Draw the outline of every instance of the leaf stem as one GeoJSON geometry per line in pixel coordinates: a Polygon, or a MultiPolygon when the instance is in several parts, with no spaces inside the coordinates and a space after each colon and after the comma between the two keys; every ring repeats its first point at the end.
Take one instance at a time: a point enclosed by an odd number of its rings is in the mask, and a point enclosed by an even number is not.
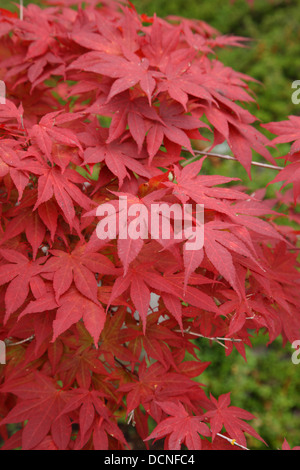
{"type": "MultiPolygon", "coordinates": [[[[243,340],[239,339],[230,338],[218,337],[208,337],[203,335],[199,333],[193,332],[188,330],[184,330],[183,333],[190,334],[199,337],[211,340],[216,342],[226,349],[227,349],[227,346],[220,341],[223,341],[240,342],[243,340]]],[[[179,333],[182,331],[180,330],[174,330],[174,331],[179,333]]]]}
{"type": "MultiPolygon", "coordinates": [[[[195,150],[193,148],[194,154],[195,152],[195,157],[186,160],[181,166],[185,166],[190,163],[198,159],[198,155],[205,155],[209,156],[216,157],[228,160],[238,161],[235,157],[216,153],[203,151],[195,150]]],[[[263,163],[261,162],[251,161],[251,165],[275,170],[282,170],[284,167],[263,163]]],[[[184,152],[188,152],[188,150],[184,150],[184,152]]]]}
{"type": "Polygon", "coordinates": [[[12,342],[8,339],[5,340],[5,342],[8,347],[13,346],[19,345],[32,340],[33,338],[34,340],[35,335],[31,335],[31,336],[23,340],[16,342],[12,342]]]}
{"type": "Polygon", "coordinates": [[[226,440],[232,444],[233,445],[235,445],[245,450],[250,450],[250,449],[238,443],[233,439],[230,439],[230,438],[219,433],[216,434],[216,435],[226,440]]]}

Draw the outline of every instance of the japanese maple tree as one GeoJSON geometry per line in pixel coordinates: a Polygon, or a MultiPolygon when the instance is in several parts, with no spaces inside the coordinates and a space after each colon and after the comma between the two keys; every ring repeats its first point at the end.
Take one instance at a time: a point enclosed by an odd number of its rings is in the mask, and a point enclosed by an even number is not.
{"type": "Polygon", "coordinates": [[[245,106],[255,100],[248,85],[252,78],[224,66],[214,52],[220,47],[244,47],[245,38],[224,36],[203,21],[178,18],[163,19],[138,14],[132,4],[121,1],[88,0],[82,8],[80,0],[49,0],[47,8],[30,5],[24,9],[23,18],[0,11],[0,76],[6,87],[6,103],[0,106],[0,339],[6,342],[6,364],[0,366],[0,432],[4,449],[130,449],[123,429],[134,424],[139,439],[148,450],[157,439],[165,449],[247,449],[247,434],[264,441],[248,422],[254,415],[231,404],[230,393],[216,397],[195,379],[210,365],[202,360],[195,338],[204,338],[224,344],[227,356],[235,348],[244,358],[254,333],[264,330],[270,343],[281,335],[284,343],[300,339],[300,284],[296,229],[277,224],[276,204],[287,203],[291,220],[300,222],[294,207],[300,192],[300,117],[291,116],[283,123],[268,123],[263,126],[278,137],[270,141],[245,106]],[[149,211],[153,203],[204,205],[204,247],[198,250],[186,250],[186,239],[142,238],[135,240],[119,237],[119,226],[114,239],[100,240],[97,235],[98,207],[108,202],[116,208],[121,195],[127,197],[129,206],[139,202],[149,211]],[[271,149],[278,143],[293,143],[285,160],[290,162],[273,180],[294,183],[294,192],[279,193],[277,201],[264,199],[265,189],[253,194],[237,184],[233,169],[232,175],[205,174],[202,167],[213,147],[225,141],[250,177],[253,151],[276,168],[271,149]],[[203,157],[195,149],[195,140],[203,144],[203,157]],[[12,423],[18,423],[17,432],[11,433],[12,423]]]}

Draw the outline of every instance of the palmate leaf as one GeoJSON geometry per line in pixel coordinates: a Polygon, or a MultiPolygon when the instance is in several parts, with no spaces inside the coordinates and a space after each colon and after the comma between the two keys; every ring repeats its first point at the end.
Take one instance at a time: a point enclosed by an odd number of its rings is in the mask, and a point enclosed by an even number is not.
{"type": "Polygon", "coordinates": [[[202,448],[200,435],[205,436],[210,436],[211,432],[207,425],[201,421],[201,418],[196,416],[190,416],[180,402],[176,403],[172,402],[158,402],[158,404],[166,414],[173,416],[162,420],[146,440],[157,439],[168,436],[168,448],[175,450],[180,450],[183,443],[186,445],[189,450],[199,450],[202,448]]]}
{"type": "Polygon", "coordinates": [[[44,116],[39,123],[33,126],[29,131],[29,135],[33,142],[36,142],[40,149],[47,158],[52,161],[51,153],[52,149],[53,141],[73,147],[77,147],[82,151],[81,145],[77,138],[75,133],[69,129],[57,126],[76,120],[79,116],[75,114],[65,114],[60,111],[50,113],[44,116]]]}
{"type": "Polygon", "coordinates": [[[112,262],[106,257],[98,253],[94,253],[87,250],[86,246],[82,245],[75,248],[71,254],[60,250],[51,250],[52,255],[43,267],[43,272],[53,272],[53,286],[56,296],[56,300],[69,289],[73,280],[78,291],[91,300],[97,302],[97,282],[95,277],[95,273],[104,274],[114,274],[116,271],[112,262]]]}
{"type": "Polygon", "coordinates": [[[250,420],[254,418],[252,414],[244,410],[234,406],[230,406],[230,393],[227,394],[221,395],[218,400],[211,396],[212,410],[205,413],[203,416],[209,418],[210,422],[213,440],[219,431],[221,431],[224,425],[230,437],[240,443],[241,445],[246,446],[246,440],[244,434],[245,431],[263,442],[263,440],[251,426],[243,420],[250,420]]]}
{"type": "Polygon", "coordinates": [[[104,326],[106,316],[105,315],[105,310],[99,302],[94,302],[84,297],[74,290],[72,290],[62,296],[57,313],[56,318],[53,324],[53,341],[61,334],[71,327],[72,325],[76,323],[82,318],[86,328],[93,338],[96,348],[100,334],[104,326]]]}
{"type": "Polygon", "coordinates": [[[16,236],[20,234],[25,231],[26,237],[32,248],[33,252],[33,258],[35,259],[39,248],[42,244],[45,237],[46,231],[45,226],[39,215],[38,211],[32,212],[32,208],[26,208],[23,211],[18,209],[16,216],[11,218],[9,222],[6,227],[5,233],[1,241],[3,243],[11,238],[16,236]]]}
{"type": "Polygon", "coordinates": [[[73,69],[80,69],[85,71],[98,73],[116,79],[113,84],[107,97],[107,102],[116,95],[139,83],[142,89],[148,97],[149,104],[151,104],[151,100],[155,87],[156,83],[153,77],[153,72],[148,70],[149,66],[149,61],[145,58],[140,59],[137,55],[126,50],[123,57],[95,52],[90,52],[84,55],[75,61],[70,68],[73,69]]]}
{"type": "Polygon", "coordinates": [[[138,146],[139,153],[141,151],[148,126],[147,120],[155,122],[162,123],[162,121],[155,109],[150,106],[146,98],[141,96],[134,97],[136,96],[128,90],[117,95],[108,102],[107,104],[104,96],[100,97],[91,107],[87,109],[88,112],[103,115],[107,115],[112,117],[111,123],[109,129],[109,135],[107,141],[109,143],[119,138],[125,132],[127,125],[133,138],[138,146]]]}
{"type": "Polygon", "coordinates": [[[0,252],[5,261],[9,261],[9,263],[0,264],[0,286],[9,282],[9,285],[6,290],[5,297],[6,314],[3,321],[7,321],[11,314],[17,310],[25,301],[29,293],[30,282],[33,277],[40,274],[43,268],[41,264],[45,261],[45,258],[40,258],[34,262],[26,257],[21,253],[14,250],[1,249],[0,252]]]}
{"type": "Polygon", "coordinates": [[[280,158],[285,158],[285,161],[290,161],[291,163],[281,170],[272,181],[272,183],[283,182],[282,189],[288,184],[293,183],[294,199],[295,204],[300,194],[299,178],[300,170],[299,160],[300,144],[300,121],[299,116],[289,116],[289,121],[273,122],[261,125],[272,133],[278,135],[273,140],[273,144],[277,144],[293,142],[291,146],[289,154],[280,158]]]}
{"type": "Polygon", "coordinates": [[[107,129],[95,129],[96,133],[92,131],[87,140],[88,146],[84,153],[84,164],[91,164],[98,163],[105,161],[106,165],[113,175],[117,176],[119,180],[119,187],[121,187],[126,177],[130,177],[127,169],[147,178],[150,177],[150,172],[144,167],[140,161],[141,158],[146,157],[146,153],[138,155],[137,147],[134,141],[122,142],[119,139],[115,141],[109,142],[107,129]]]}
{"type": "Polygon", "coordinates": [[[62,450],[67,447],[71,434],[71,424],[69,419],[64,416],[59,417],[66,404],[67,398],[67,393],[59,389],[53,380],[41,373],[36,373],[19,381],[8,383],[3,390],[15,393],[22,400],[11,411],[2,422],[15,423],[22,421],[28,420],[22,435],[22,449],[27,450],[32,449],[41,442],[46,435],[50,432],[58,448],[62,450]]]}

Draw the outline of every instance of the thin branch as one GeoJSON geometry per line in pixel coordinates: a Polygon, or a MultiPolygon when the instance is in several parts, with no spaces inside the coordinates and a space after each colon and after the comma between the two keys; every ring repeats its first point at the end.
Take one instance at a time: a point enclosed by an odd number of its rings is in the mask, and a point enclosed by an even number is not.
{"type": "MultiPolygon", "coordinates": [[[[211,152],[201,151],[193,149],[194,152],[196,156],[187,160],[182,165],[182,166],[186,166],[187,164],[191,163],[196,160],[198,155],[206,155],[214,157],[216,157],[228,160],[238,161],[237,159],[231,156],[211,152]]],[[[284,167],[263,163],[261,162],[251,161],[251,164],[255,166],[271,169],[276,170],[282,170],[284,167]]],[[[184,150],[185,152],[189,152],[188,150],[184,150]]]]}
{"type": "Polygon", "coordinates": [[[127,423],[129,426],[130,422],[134,428],[136,424],[135,420],[134,415],[135,410],[133,410],[129,413],[127,423]]]}
{"type": "MultiPolygon", "coordinates": [[[[229,338],[219,337],[211,337],[205,336],[199,333],[193,332],[189,330],[184,330],[183,333],[194,335],[194,336],[203,338],[217,342],[219,344],[226,349],[227,349],[227,346],[220,341],[242,342],[242,340],[240,339],[229,338]]],[[[181,332],[181,330],[174,330],[174,332],[182,333],[181,332]]]]}
{"type": "Polygon", "coordinates": [[[231,444],[239,447],[245,450],[251,450],[246,447],[236,442],[235,439],[230,439],[230,438],[219,433],[216,434],[216,435],[226,440],[231,443],[231,444]]]}
{"type": "Polygon", "coordinates": [[[114,356],[115,361],[129,374],[134,375],[137,377],[138,377],[138,373],[134,370],[132,371],[126,367],[126,365],[122,363],[119,359],[114,356]]]}
{"type": "Polygon", "coordinates": [[[10,339],[6,339],[5,342],[8,347],[13,346],[19,345],[32,340],[33,338],[34,340],[35,335],[33,335],[25,339],[14,343],[9,340],[10,339]]]}

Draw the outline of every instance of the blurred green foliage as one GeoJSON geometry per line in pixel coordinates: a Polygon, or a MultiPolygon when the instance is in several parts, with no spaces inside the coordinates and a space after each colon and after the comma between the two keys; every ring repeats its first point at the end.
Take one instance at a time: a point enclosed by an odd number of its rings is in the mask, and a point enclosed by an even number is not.
{"type": "MultiPolygon", "coordinates": [[[[230,34],[252,38],[247,49],[234,48],[218,51],[218,59],[227,65],[259,80],[262,84],[250,84],[256,94],[259,108],[253,105],[247,108],[263,122],[285,120],[289,114],[300,115],[300,105],[294,105],[291,100],[292,91],[291,86],[294,80],[300,79],[299,61],[300,51],[300,0],[255,0],[253,8],[244,0],[236,0],[233,5],[229,0],[174,0],[170,2],[163,0],[132,0],[139,12],[151,15],[156,12],[158,16],[176,15],[204,20],[224,34],[230,34]]],[[[202,361],[212,361],[211,366],[199,377],[199,381],[207,384],[207,390],[216,396],[231,391],[232,404],[248,410],[257,416],[256,422],[251,423],[268,444],[270,449],[280,448],[285,436],[292,446],[300,445],[300,409],[299,402],[300,380],[300,365],[294,365],[291,360],[292,349],[290,345],[282,346],[280,339],[266,347],[267,339],[261,334],[253,339],[253,348],[247,348],[247,364],[235,349],[230,356],[226,357],[223,349],[216,343],[210,344],[205,338],[196,342],[201,349],[199,355],[202,361]]],[[[215,173],[237,177],[253,191],[266,185],[275,175],[274,171],[254,167],[251,182],[239,163],[230,161],[216,163],[205,162],[204,169],[206,173],[215,173]]],[[[253,438],[249,438],[249,447],[253,449],[265,449],[264,445],[253,438]]],[[[14,3],[8,0],[0,0],[0,7],[15,10],[14,3]]],[[[268,188],[268,196],[272,197],[280,185],[273,185],[268,188]]],[[[274,156],[284,153],[285,148],[281,146],[281,152],[272,152],[274,156]]],[[[24,0],[25,5],[31,2],[24,0]]],[[[30,3],[41,3],[37,0],[30,3]]]]}
{"type": "MultiPolygon", "coordinates": [[[[225,350],[218,344],[203,338],[197,341],[197,346],[201,348],[198,355],[201,361],[212,361],[210,365],[198,380],[206,385],[207,393],[211,393],[216,397],[225,393],[231,392],[231,404],[247,410],[257,418],[249,422],[266,442],[271,450],[281,448],[284,436],[292,446],[300,445],[300,412],[299,401],[300,379],[300,365],[292,364],[291,355],[294,351],[288,343],[283,349],[282,342],[279,338],[267,347],[268,338],[261,333],[257,336],[253,333],[253,348],[247,348],[247,363],[235,349],[227,358],[225,354],[225,350]]],[[[249,436],[248,444],[251,449],[266,450],[266,446],[259,441],[249,436]]]]}

